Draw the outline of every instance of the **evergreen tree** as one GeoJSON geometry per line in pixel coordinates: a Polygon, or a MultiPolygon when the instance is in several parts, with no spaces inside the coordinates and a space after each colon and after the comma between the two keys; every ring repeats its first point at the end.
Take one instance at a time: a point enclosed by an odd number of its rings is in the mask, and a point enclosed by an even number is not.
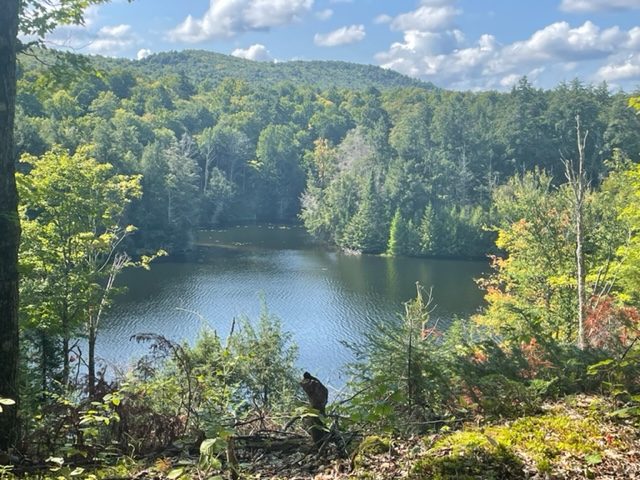
{"type": "Polygon", "coordinates": [[[339,244],[344,248],[355,250],[365,253],[379,253],[384,251],[387,245],[388,237],[388,223],[385,218],[385,213],[383,204],[376,190],[373,176],[370,176],[368,181],[364,184],[360,198],[357,212],[351,219],[347,225],[339,244]]]}

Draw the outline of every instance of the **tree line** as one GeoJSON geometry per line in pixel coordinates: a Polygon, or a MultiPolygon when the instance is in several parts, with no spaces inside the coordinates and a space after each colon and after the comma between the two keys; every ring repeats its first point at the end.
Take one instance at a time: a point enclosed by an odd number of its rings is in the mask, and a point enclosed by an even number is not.
{"type": "Polygon", "coordinates": [[[190,247],[195,229],[242,221],[302,222],[314,236],[347,250],[417,256],[479,257],[492,249],[494,236],[481,227],[492,222],[492,192],[515,174],[537,168],[544,169],[557,185],[565,177],[561,158],[575,158],[578,153],[572,136],[576,114],[590,133],[585,147],[587,179],[596,186],[608,172],[605,160],[620,148],[633,155],[640,151],[639,123],[624,92],[611,93],[605,84],[593,87],[577,80],[546,91],[534,88],[525,77],[509,92],[452,92],[418,87],[388,88],[385,84],[360,90],[282,83],[270,85],[228,78],[212,87],[208,78],[199,78],[190,69],[199,64],[172,65],[157,61],[138,66],[133,62],[97,61],[99,75],[92,69],[64,82],[51,83],[51,74],[26,61],[20,73],[16,128],[16,159],[23,153],[41,155],[57,144],[71,153],[88,144],[96,161],[113,165],[117,173],[142,175],[143,197],[133,202],[127,220],[140,228],[135,238],[138,246],[179,251],[190,247]]]}

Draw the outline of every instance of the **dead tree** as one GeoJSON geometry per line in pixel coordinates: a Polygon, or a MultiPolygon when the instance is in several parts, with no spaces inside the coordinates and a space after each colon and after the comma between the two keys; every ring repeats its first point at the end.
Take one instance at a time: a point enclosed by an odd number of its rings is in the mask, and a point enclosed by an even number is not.
{"type": "Polygon", "coordinates": [[[580,116],[576,115],[576,130],[578,153],[577,166],[570,160],[562,159],[565,167],[565,174],[572,192],[572,203],[575,226],[575,241],[576,247],[575,251],[576,271],[578,314],[578,327],[577,344],[579,349],[584,349],[586,341],[584,325],[586,312],[585,267],[583,246],[584,242],[584,225],[583,216],[588,184],[585,169],[585,148],[589,131],[582,134],[580,116]]]}

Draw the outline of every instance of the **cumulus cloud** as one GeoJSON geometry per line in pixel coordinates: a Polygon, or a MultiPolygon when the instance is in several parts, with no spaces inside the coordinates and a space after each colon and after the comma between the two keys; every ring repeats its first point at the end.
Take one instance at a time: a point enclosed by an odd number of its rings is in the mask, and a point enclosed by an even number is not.
{"type": "Polygon", "coordinates": [[[148,57],[149,56],[153,53],[150,49],[143,48],[138,51],[136,56],[137,60],[141,60],[148,57]]]}
{"type": "Polygon", "coordinates": [[[274,27],[285,25],[298,20],[312,9],[313,0],[210,0],[209,8],[202,18],[195,18],[190,15],[181,23],[168,33],[171,41],[195,43],[217,38],[229,38],[245,32],[256,31],[266,31],[274,27]]]}
{"type": "Polygon", "coordinates": [[[130,25],[126,24],[104,26],[95,32],[86,26],[80,26],[74,25],[61,27],[55,30],[48,38],[47,42],[56,48],[66,50],[77,50],[107,56],[116,56],[121,54],[134,47],[140,43],[140,38],[135,33],[130,25]]]}
{"type": "Polygon", "coordinates": [[[629,32],[622,31],[618,27],[614,27],[602,30],[596,25],[587,20],[581,27],[573,28],[566,22],[556,22],[536,32],[526,41],[514,43],[506,48],[506,53],[512,55],[515,61],[545,61],[549,60],[570,61],[604,58],[617,51],[620,46],[630,40],[629,32]]]}
{"type": "Polygon", "coordinates": [[[461,10],[451,5],[422,5],[416,10],[398,15],[391,22],[391,28],[394,30],[404,31],[413,30],[426,30],[430,31],[437,30],[442,30],[451,27],[455,19],[461,12],[461,10]]]}
{"type": "Polygon", "coordinates": [[[364,25],[353,25],[349,26],[346,26],[325,34],[316,34],[314,37],[314,43],[319,46],[330,47],[356,43],[362,41],[366,35],[364,25]]]}
{"type": "Polygon", "coordinates": [[[604,65],[598,70],[597,75],[599,78],[608,82],[615,82],[627,80],[640,80],[640,54],[633,54],[621,61],[617,61],[604,65]]]}
{"type": "MultiPolygon", "coordinates": [[[[429,80],[454,88],[505,88],[512,84],[516,78],[526,75],[533,77],[555,69],[559,72],[566,72],[566,65],[576,65],[586,61],[606,61],[617,57],[623,52],[632,52],[640,42],[640,27],[626,31],[616,27],[602,29],[588,20],[582,26],[572,27],[567,22],[556,22],[536,32],[525,40],[503,45],[493,35],[484,35],[474,44],[468,44],[462,33],[456,30],[432,31],[409,30],[404,32],[403,41],[392,44],[387,51],[378,53],[376,57],[383,67],[394,69],[409,75],[429,80]]],[[[603,78],[633,78],[635,62],[622,61],[604,68],[598,75],[603,78]]]]}
{"type": "Polygon", "coordinates": [[[93,53],[105,55],[115,55],[137,43],[138,39],[134,34],[131,26],[127,24],[120,24],[118,25],[101,27],[91,42],[87,45],[87,49],[93,53]]]}
{"type": "Polygon", "coordinates": [[[231,54],[233,56],[249,60],[258,61],[272,61],[273,59],[269,51],[264,45],[260,44],[255,44],[245,49],[238,48],[234,50],[231,54]]]}
{"type": "Polygon", "coordinates": [[[324,21],[329,19],[333,16],[334,12],[332,9],[327,8],[323,10],[316,12],[315,16],[320,20],[324,21]]]}
{"type": "Polygon", "coordinates": [[[580,13],[602,11],[631,10],[634,9],[640,9],[640,0],[562,0],[560,7],[560,9],[567,12],[580,13]]]}

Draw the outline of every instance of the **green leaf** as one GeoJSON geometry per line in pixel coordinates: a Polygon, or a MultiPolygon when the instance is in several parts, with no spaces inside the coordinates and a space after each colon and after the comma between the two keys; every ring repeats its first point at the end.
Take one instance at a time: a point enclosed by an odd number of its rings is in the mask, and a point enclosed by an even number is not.
{"type": "Polygon", "coordinates": [[[167,475],[168,480],[175,480],[182,476],[184,472],[184,468],[174,468],[176,469],[172,469],[167,475]]]}
{"type": "Polygon", "coordinates": [[[602,461],[602,456],[599,454],[588,454],[590,455],[586,455],[585,460],[588,465],[596,465],[601,463],[602,461]]]}

